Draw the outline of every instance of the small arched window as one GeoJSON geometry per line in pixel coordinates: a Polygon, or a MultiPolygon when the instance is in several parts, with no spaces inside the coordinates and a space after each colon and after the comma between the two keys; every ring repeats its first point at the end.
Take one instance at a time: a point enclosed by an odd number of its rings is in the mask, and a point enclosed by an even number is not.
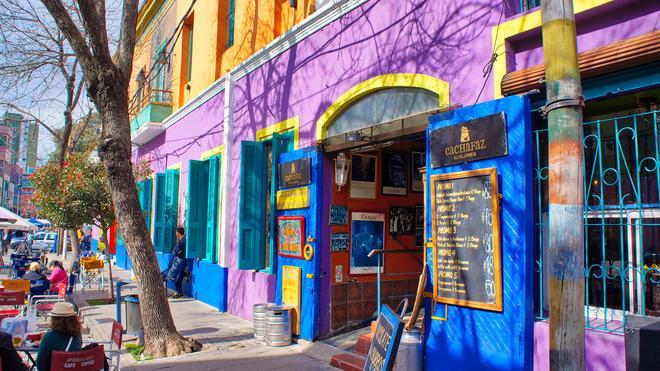
{"type": "Polygon", "coordinates": [[[393,88],[387,88],[367,95],[359,99],[337,116],[327,129],[327,136],[335,136],[383,123],[439,108],[439,97],[437,93],[425,89],[404,87],[397,87],[393,88]]]}

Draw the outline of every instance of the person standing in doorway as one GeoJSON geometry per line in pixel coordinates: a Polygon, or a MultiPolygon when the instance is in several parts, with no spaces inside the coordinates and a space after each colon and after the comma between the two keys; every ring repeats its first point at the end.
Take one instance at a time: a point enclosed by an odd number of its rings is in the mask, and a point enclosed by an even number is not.
{"type": "Polygon", "coordinates": [[[176,231],[177,242],[173,250],[167,270],[163,272],[163,276],[166,281],[174,282],[175,292],[172,296],[172,298],[178,298],[183,296],[182,282],[185,275],[186,260],[185,255],[186,244],[185,241],[185,229],[182,227],[178,227],[176,231]]]}

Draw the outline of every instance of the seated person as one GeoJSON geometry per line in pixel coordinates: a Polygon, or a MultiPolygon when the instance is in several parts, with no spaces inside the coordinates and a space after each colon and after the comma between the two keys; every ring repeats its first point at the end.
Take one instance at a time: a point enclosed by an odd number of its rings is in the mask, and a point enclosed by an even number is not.
{"type": "Polygon", "coordinates": [[[59,288],[63,286],[66,287],[68,282],[67,274],[63,267],[61,262],[57,260],[54,260],[49,264],[52,269],[51,273],[49,277],[51,291],[58,292],[59,288]]]}
{"type": "Polygon", "coordinates": [[[40,264],[36,262],[32,262],[29,267],[29,271],[21,277],[21,279],[30,281],[30,295],[42,295],[46,293],[50,288],[50,282],[46,276],[41,272],[40,264]]]}
{"type": "Polygon", "coordinates": [[[75,312],[72,304],[65,302],[57,302],[54,306],[50,314],[51,318],[51,331],[47,332],[41,340],[38,351],[35,364],[39,371],[49,371],[51,368],[52,351],[76,351],[80,350],[82,345],[81,328],[81,323],[75,312]]]}
{"type": "Polygon", "coordinates": [[[29,368],[23,363],[21,358],[15,349],[13,343],[11,334],[3,332],[0,332],[0,358],[1,360],[0,365],[0,369],[5,370],[10,370],[23,371],[29,368]]]}

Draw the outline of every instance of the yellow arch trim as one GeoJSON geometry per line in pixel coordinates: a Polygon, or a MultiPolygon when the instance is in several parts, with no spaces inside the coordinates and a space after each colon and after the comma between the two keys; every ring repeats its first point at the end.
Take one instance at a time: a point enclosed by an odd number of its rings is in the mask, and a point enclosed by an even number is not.
{"type": "Polygon", "coordinates": [[[167,170],[181,170],[182,166],[182,164],[181,162],[177,162],[177,163],[167,166],[167,170]]]}
{"type": "Polygon", "coordinates": [[[299,116],[295,116],[286,120],[270,125],[264,128],[257,131],[255,135],[255,140],[259,142],[269,140],[273,135],[275,133],[281,134],[293,130],[294,136],[294,149],[299,149],[299,137],[300,127],[299,116]]]}
{"type": "Polygon", "coordinates": [[[201,156],[200,157],[201,161],[206,160],[216,155],[222,154],[224,150],[224,145],[219,145],[209,150],[202,152],[201,156]]]}
{"type": "Polygon", "coordinates": [[[351,88],[339,97],[335,101],[321,116],[317,122],[316,127],[316,139],[321,140],[326,137],[328,127],[336,118],[340,113],[357,100],[371,93],[388,88],[401,87],[411,87],[425,89],[437,93],[439,97],[439,107],[449,106],[449,84],[445,81],[429,75],[412,73],[402,73],[400,74],[388,74],[380,75],[364,81],[351,88]]]}
{"type": "MultiPolygon", "coordinates": [[[[501,83],[503,78],[507,72],[507,56],[506,39],[515,35],[519,34],[541,27],[542,23],[541,11],[540,8],[536,11],[500,24],[498,32],[498,26],[492,27],[492,38],[493,50],[502,53],[496,60],[493,66],[494,98],[502,98],[501,83]],[[497,35],[497,46],[495,39],[497,35]]],[[[574,0],[574,13],[577,14],[597,7],[611,2],[614,0],[574,0]]]]}

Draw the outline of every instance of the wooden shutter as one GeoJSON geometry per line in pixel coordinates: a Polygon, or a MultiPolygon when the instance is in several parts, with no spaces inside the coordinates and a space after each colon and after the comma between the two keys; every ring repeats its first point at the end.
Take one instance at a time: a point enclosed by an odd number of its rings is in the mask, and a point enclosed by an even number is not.
{"type": "Polygon", "coordinates": [[[164,224],[163,241],[163,251],[170,252],[174,246],[176,239],[175,235],[178,219],[179,195],[179,170],[167,170],[165,174],[164,224]]]}
{"type": "Polygon", "coordinates": [[[154,224],[153,243],[156,251],[162,252],[164,250],[165,216],[165,174],[161,173],[157,173],[155,176],[155,189],[154,212],[154,224]]]}
{"type": "MultiPolygon", "coordinates": [[[[277,137],[279,137],[280,149],[280,153],[282,153],[289,152],[294,150],[294,133],[293,131],[289,131],[281,134],[277,134],[277,137]]],[[[275,139],[275,135],[274,138],[272,139],[275,139]]]]}
{"type": "Polygon", "coordinates": [[[202,258],[205,256],[206,238],[206,230],[207,207],[206,203],[208,188],[208,163],[204,161],[189,160],[187,209],[186,226],[186,258],[202,258]]]}
{"type": "Polygon", "coordinates": [[[227,47],[231,47],[234,43],[234,35],[235,13],[235,0],[229,0],[228,12],[227,27],[228,25],[227,40],[227,47]]]}
{"type": "Polygon", "coordinates": [[[206,260],[215,263],[217,262],[218,224],[218,206],[220,189],[220,182],[221,156],[213,156],[208,160],[209,166],[208,200],[208,211],[206,233],[206,260]]]}
{"type": "Polygon", "coordinates": [[[151,179],[146,179],[137,183],[138,190],[139,196],[139,200],[141,209],[145,217],[145,220],[148,231],[151,231],[151,210],[152,190],[153,184],[151,179]]]}
{"type": "Polygon", "coordinates": [[[239,256],[238,265],[239,269],[260,269],[264,267],[265,222],[266,167],[267,161],[265,149],[263,143],[243,141],[241,147],[240,184],[239,207],[239,256]]]}

